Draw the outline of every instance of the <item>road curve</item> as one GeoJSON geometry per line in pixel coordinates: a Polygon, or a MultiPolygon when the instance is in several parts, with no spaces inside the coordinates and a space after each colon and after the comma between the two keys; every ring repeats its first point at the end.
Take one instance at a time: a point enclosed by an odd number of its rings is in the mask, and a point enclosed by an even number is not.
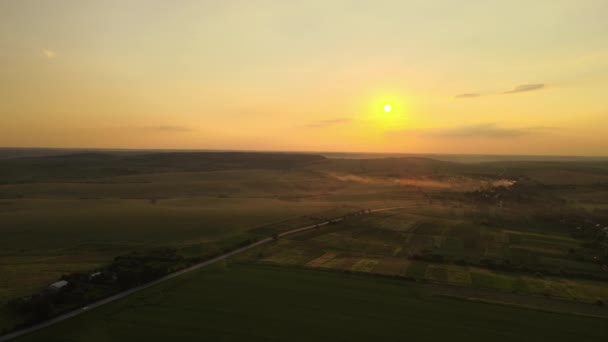
{"type": "MultiPolygon", "coordinates": [[[[265,244],[274,240],[271,236],[224,254],[175,272],[153,281],[116,294],[88,305],[60,315],[45,321],[23,329],[18,330],[0,337],[0,342],[4,342],[36,331],[79,315],[101,306],[118,300],[184,274],[191,272],[226,259],[230,257],[244,252],[260,245],[265,244]]],[[[333,223],[343,221],[343,217],[291,230],[278,234],[279,237],[285,236],[321,227],[333,223]]],[[[404,207],[391,207],[385,208],[371,209],[364,213],[369,213],[406,208],[404,207]]]]}

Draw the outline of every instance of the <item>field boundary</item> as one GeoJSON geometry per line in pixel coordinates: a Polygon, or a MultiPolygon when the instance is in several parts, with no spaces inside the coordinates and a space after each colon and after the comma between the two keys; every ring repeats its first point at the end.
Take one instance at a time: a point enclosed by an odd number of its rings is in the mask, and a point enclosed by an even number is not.
{"type": "Polygon", "coordinates": [[[595,315],[591,314],[584,313],[572,311],[573,312],[564,312],[556,310],[552,310],[539,307],[522,304],[508,302],[496,300],[487,299],[472,297],[461,297],[456,295],[440,294],[435,294],[435,296],[448,299],[461,301],[472,302],[491,305],[498,305],[538,311],[555,314],[580,316],[584,317],[607,320],[608,316],[595,315]]]}
{"type": "MultiPolygon", "coordinates": [[[[445,282],[422,279],[418,279],[410,276],[384,274],[362,271],[316,267],[310,267],[302,265],[281,265],[269,263],[257,263],[237,262],[236,265],[241,265],[258,266],[267,268],[286,269],[290,270],[309,271],[340,275],[373,278],[390,281],[407,282],[413,284],[417,284],[423,288],[428,288],[433,285],[460,289],[460,286],[445,282]]],[[[543,307],[522,304],[515,302],[487,299],[468,296],[463,296],[440,293],[429,293],[431,296],[463,301],[482,303],[485,304],[534,310],[549,313],[564,315],[570,315],[586,317],[598,319],[608,320],[608,313],[605,315],[598,315],[576,311],[567,311],[555,309],[541,308],[543,307]]],[[[561,298],[551,298],[547,300],[562,302],[566,304],[580,304],[593,305],[590,303],[586,303],[573,301],[561,298]]],[[[533,295],[520,295],[526,297],[537,299],[543,299],[543,296],[533,295]]],[[[510,292],[504,292],[493,290],[493,292],[511,294],[510,292]]]]}
{"type": "MultiPolygon", "coordinates": [[[[274,241],[279,237],[290,235],[306,231],[320,228],[324,226],[337,223],[345,220],[345,217],[339,217],[333,219],[307,226],[290,230],[277,234],[276,237],[268,237],[257,241],[223,254],[172,273],[150,282],[116,294],[88,305],[57,316],[43,322],[0,336],[0,342],[8,341],[34,332],[88,312],[99,307],[126,297],[169,280],[229,258],[233,256],[244,252],[261,245],[274,241]]],[[[383,211],[406,208],[404,207],[388,207],[386,208],[380,208],[363,210],[358,213],[362,215],[383,211]]]]}

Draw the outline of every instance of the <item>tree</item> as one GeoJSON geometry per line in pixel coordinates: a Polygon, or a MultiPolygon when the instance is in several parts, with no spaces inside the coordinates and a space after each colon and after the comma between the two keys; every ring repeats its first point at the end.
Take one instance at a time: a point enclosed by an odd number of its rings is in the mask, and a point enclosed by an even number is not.
{"type": "Polygon", "coordinates": [[[29,311],[32,315],[35,320],[38,321],[44,320],[52,316],[54,309],[52,298],[47,294],[39,294],[41,295],[36,295],[31,298],[27,306],[27,311],[29,311]]]}

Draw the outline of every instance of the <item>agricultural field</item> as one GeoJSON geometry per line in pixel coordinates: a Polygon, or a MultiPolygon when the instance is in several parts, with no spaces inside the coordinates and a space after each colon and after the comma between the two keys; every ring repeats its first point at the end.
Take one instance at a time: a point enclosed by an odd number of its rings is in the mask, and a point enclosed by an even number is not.
{"type": "Polygon", "coordinates": [[[3,238],[0,242],[0,271],[4,276],[0,286],[0,300],[5,300],[11,295],[26,295],[34,289],[58,279],[61,275],[80,270],[88,270],[110,261],[117,256],[131,251],[161,247],[179,248],[189,255],[204,254],[231,242],[246,238],[258,231],[268,230],[278,225],[283,229],[315,221],[314,215],[329,214],[340,211],[321,203],[309,202],[306,206],[296,203],[267,199],[248,200],[236,199],[193,198],[189,199],[165,199],[152,206],[148,201],[111,199],[99,200],[27,199],[13,205],[13,210],[0,214],[3,238]]]}
{"type": "MultiPolygon", "coordinates": [[[[0,302],[16,296],[26,295],[71,272],[92,269],[119,255],[136,250],[163,247],[179,248],[187,255],[205,254],[249,237],[270,234],[363,208],[406,205],[421,200],[420,193],[412,191],[408,185],[395,186],[393,182],[382,179],[371,183],[342,177],[350,168],[373,174],[379,167],[375,162],[368,165],[355,161],[322,159],[318,162],[308,162],[319,158],[305,156],[303,163],[287,154],[282,160],[267,156],[252,158],[238,154],[233,158],[212,158],[208,160],[187,154],[160,154],[155,158],[144,155],[80,153],[71,155],[4,159],[0,161],[0,232],[4,238],[0,240],[0,273],[8,275],[0,284],[0,302]]],[[[388,171],[408,163],[416,167],[416,176],[427,170],[433,162],[424,160],[379,162],[388,171]]]]}
{"type": "Polygon", "coordinates": [[[580,241],[557,230],[551,234],[544,226],[539,229],[508,228],[472,224],[463,213],[459,214],[427,205],[420,205],[393,210],[362,217],[353,217],[338,225],[283,239],[240,257],[240,261],[264,264],[294,266],[357,273],[371,273],[411,280],[453,285],[470,288],[485,289],[564,300],[584,302],[591,306],[608,301],[608,289],[605,285],[608,278],[608,273],[602,265],[595,262],[576,260],[571,251],[579,248],[580,241]]]}
{"type": "Polygon", "coordinates": [[[138,251],[159,248],[173,248],[186,257],[203,257],[229,249],[248,239],[266,237],[278,232],[314,223],[362,208],[391,206],[418,199],[418,195],[405,193],[393,199],[395,190],[385,186],[375,188],[339,180],[310,165],[308,156],[294,166],[291,156],[277,161],[274,156],[260,159],[238,156],[232,158],[199,162],[191,156],[182,159],[164,154],[155,159],[129,156],[127,161],[120,161],[120,155],[77,154],[72,156],[6,159],[0,161],[0,259],[0,331],[13,325],[14,321],[3,307],[10,300],[38,292],[65,275],[75,272],[87,272],[109,263],[118,256],[138,251]]]}
{"type": "Polygon", "coordinates": [[[278,340],[301,341],[391,341],[402,338],[423,341],[452,340],[461,341],[472,340],[507,341],[520,340],[522,335],[528,340],[573,341],[602,341],[608,338],[606,319],[552,313],[436,296],[420,284],[360,275],[348,275],[299,269],[262,266],[245,266],[228,264],[182,277],[51,327],[16,340],[21,342],[48,341],[162,341],[171,338],[187,341],[211,340],[216,341],[259,341],[278,340]]]}
{"type": "Polygon", "coordinates": [[[608,182],[608,163],[597,161],[534,162],[525,161],[476,163],[467,158],[466,163],[417,157],[361,159],[329,158],[319,155],[255,153],[195,153],[93,152],[83,153],[0,158],[0,310],[0,331],[8,331],[23,320],[8,308],[11,301],[41,292],[51,283],[68,276],[86,275],[112,263],[119,257],[167,248],[191,262],[234,249],[242,244],[296,228],[343,216],[345,221],[310,232],[285,237],[235,258],[239,263],[332,271],[341,276],[367,274],[436,286],[448,286],[450,297],[470,298],[484,292],[484,300],[506,302],[517,305],[540,298],[585,304],[575,311],[603,317],[608,299],[605,242],[602,231],[608,224],[603,195],[608,182]],[[365,209],[398,207],[399,209],[359,216],[352,215],[365,209]]]}

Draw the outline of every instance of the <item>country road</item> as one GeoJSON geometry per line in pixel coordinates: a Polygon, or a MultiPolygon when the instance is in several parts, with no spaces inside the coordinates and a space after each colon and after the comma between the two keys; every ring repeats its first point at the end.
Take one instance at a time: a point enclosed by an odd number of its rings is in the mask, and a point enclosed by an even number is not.
{"type": "MultiPolygon", "coordinates": [[[[118,300],[184,274],[191,272],[226,259],[230,257],[244,252],[255,247],[265,244],[274,240],[274,237],[268,237],[232,251],[208,260],[199,263],[176,272],[172,273],[153,281],[133,288],[116,294],[88,305],[60,315],[35,325],[0,336],[0,342],[4,342],[36,331],[63,321],[87,312],[101,306],[118,300]]],[[[333,223],[343,221],[344,217],[341,217],[316,224],[294,229],[278,234],[279,237],[285,236],[321,227],[333,223]]],[[[367,211],[365,213],[369,213],[406,208],[404,207],[390,207],[388,208],[380,208],[367,211]]]]}

